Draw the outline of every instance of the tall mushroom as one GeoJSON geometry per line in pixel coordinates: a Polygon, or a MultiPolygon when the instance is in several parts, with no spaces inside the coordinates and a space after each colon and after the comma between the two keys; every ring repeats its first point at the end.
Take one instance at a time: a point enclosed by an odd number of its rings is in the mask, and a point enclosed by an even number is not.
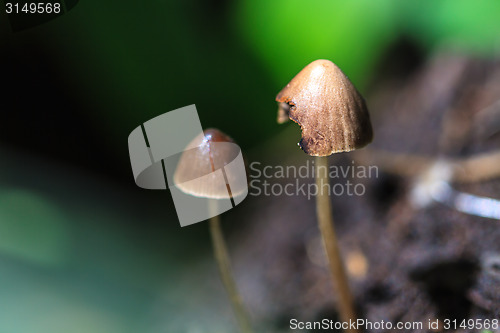
{"type": "Polygon", "coordinates": [[[233,174],[230,168],[225,168],[236,156],[239,150],[232,139],[217,129],[206,129],[203,134],[203,138],[195,138],[188,146],[181,156],[174,174],[174,182],[181,191],[192,196],[209,199],[207,204],[212,216],[209,221],[211,236],[214,248],[214,253],[219,269],[222,281],[228,294],[240,328],[242,333],[251,333],[250,323],[231,271],[230,261],[226,243],[223,236],[220,223],[220,217],[217,213],[218,200],[225,199],[232,199],[247,191],[246,179],[241,180],[241,174],[233,174]],[[222,171],[224,179],[222,182],[216,171],[222,171]]]}
{"type": "Polygon", "coordinates": [[[316,182],[318,189],[318,194],[316,198],[316,207],[318,222],[330,268],[339,299],[339,312],[342,321],[347,322],[356,318],[352,295],[339,249],[332,216],[329,194],[324,192],[324,185],[329,183],[327,156],[335,153],[351,151],[363,147],[372,141],[373,134],[369,114],[364,100],[345,74],[333,62],[326,60],[316,60],[305,67],[280,91],[276,98],[279,103],[278,118],[278,123],[282,123],[290,119],[300,125],[302,132],[302,138],[299,145],[304,152],[311,156],[316,156],[316,182]]]}

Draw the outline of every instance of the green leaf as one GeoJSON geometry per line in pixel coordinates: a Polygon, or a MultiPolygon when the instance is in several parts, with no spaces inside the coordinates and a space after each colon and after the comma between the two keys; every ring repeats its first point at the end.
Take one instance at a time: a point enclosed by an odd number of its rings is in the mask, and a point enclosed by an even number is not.
{"type": "Polygon", "coordinates": [[[317,59],[329,59],[338,65],[357,85],[363,85],[372,72],[373,67],[384,48],[395,36],[393,8],[393,0],[373,1],[368,0],[358,1],[332,1],[312,0],[308,1],[290,0],[243,0],[238,9],[236,23],[240,32],[277,79],[278,84],[282,85],[289,81],[297,72],[310,62],[317,59]]]}

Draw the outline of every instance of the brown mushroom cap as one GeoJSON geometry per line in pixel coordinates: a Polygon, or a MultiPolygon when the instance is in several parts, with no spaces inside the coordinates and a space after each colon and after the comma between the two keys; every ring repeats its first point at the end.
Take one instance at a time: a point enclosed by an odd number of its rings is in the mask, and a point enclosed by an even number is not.
{"type": "Polygon", "coordinates": [[[282,123],[290,119],[299,124],[302,130],[302,138],[298,145],[310,156],[327,156],[334,153],[351,151],[363,147],[372,141],[373,135],[369,114],[364,100],[345,74],[335,64],[328,60],[316,60],[308,65],[298,73],[276,97],[276,101],[280,102],[278,114],[278,123],[282,123]]]}
{"type": "Polygon", "coordinates": [[[180,159],[174,174],[174,183],[183,192],[194,196],[215,199],[226,199],[232,196],[237,196],[246,191],[246,179],[240,179],[241,174],[233,174],[230,168],[223,168],[228,164],[234,160],[240,152],[239,148],[229,136],[216,129],[206,129],[203,135],[196,138],[187,146],[180,159]],[[224,175],[225,179],[221,178],[221,174],[220,170],[224,170],[224,175]],[[232,185],[229,192],[226,182],[232,185]]]}

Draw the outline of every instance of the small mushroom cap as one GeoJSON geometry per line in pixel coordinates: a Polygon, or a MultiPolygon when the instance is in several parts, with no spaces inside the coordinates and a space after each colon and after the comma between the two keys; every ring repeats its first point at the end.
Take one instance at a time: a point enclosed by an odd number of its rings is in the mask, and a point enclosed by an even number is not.
{"type": "Polygon", "coordinates": [[[243,193],[247,190],[246,178],[243,180],[240,173],[233,173],[233,168],[225,168],[225,166],[233,161],[237,157],[240,152],[239,148],[229,136],[216,129],[208,129],[190,142],[181,156],[174,174],[174,183],[182,192],[198,197],[217,199],[226,199],[232,196],[237,196],[243,193]],[[221,170],[224,170],[225,177],[224,179],[221,170]],[[230,191],[226,183],[231,184],[230,191]]]}
{"type": "Polygon", "coordinates": [[[328,60],[316,60],[308,65],[298,73],[276,97],[276,101],[280,102],[278,113],[278,123],[282,123],[290,119],[299,124],[302,130],[302,138],[298,145],[310,156],[327,156],[334,153],[351,151],[365,146],[373,140],[373,133],[369,114],[364,100],[347,76],[335,64],[328,60]]]}

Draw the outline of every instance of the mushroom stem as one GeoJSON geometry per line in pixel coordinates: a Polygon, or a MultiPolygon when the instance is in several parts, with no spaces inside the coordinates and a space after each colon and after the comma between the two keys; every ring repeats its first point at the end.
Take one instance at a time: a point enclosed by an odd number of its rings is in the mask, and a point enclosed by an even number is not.
{"type": "MultiPolygon", "coordinates": [[[[353,299],[350,289],[347,276],[341,256],[332,217],[330,199],[327,191],[323,190],[325,185],[329,184],[328,169],[328,161],[326,156],[316,156],[316,184],[318,188],[318,193],[316,197],[316,208],[319,228],[322,236],[323,242],[329,263],[329,267],[333,278],[334,289],[337,291],[339,304],[338,305],[340,318],[343,322],[356,321],[356,316],[354,308],[353,299]]],[[[352,333],[358,332],[354,329],[347,329],[346,331],[352,333]]]]}
{"type": "Polygon", "coordinates": [[[239,326],[242,333],[251,333],[252,331],[250,326],[248,317],[234,280],[231,269],[230,261],[226,244],[222,233],[219,214],[209,219],[209,223],[211,236],[214,248],[214,253],[219,269],[222,281],[230,299],[239,326]]]}

